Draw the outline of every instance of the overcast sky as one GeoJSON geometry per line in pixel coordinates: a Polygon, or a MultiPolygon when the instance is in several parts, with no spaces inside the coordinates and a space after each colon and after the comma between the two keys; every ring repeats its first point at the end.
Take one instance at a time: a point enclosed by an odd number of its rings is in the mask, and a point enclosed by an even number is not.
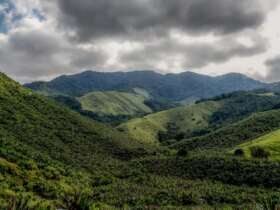
{"type": "Polygon", "coordinates": [[[184,71],[190,71],[212,75],[218,75],[233,72],[239,72],[263,81],[280,81],[280,9],[280,0],[48,0],[0,0],[0,70],[22,83],[37,80],[47,80],[62,74],[70,74],[89,69],[99,71],[112,71],[153,70],[164,73],[176,73],[184,71]]]}

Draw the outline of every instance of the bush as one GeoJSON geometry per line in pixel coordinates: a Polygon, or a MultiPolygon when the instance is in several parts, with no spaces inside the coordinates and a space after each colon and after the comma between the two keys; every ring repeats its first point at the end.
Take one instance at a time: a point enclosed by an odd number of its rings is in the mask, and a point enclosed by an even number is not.
{"type": "Polygon", "coordinates": [[[93,207],[93,203],[91,199],[89,194],[86,192],[75,192],[74,196],[73,197],[69,197],[65,200],[67,207],[68,210],[91,210],[91,209],[95,210],[96,208],[93,207]]]}
{"type": "Polygon", "coordinates": [[[237,156],[244,156],[244,151],[241,149],[237,149],[234,151],[234,155],[237,156]]]}
{"type": "Polygon", "coordinates": [[[250,148],[251,156],[255,158],[260,158],[267,159],[270,155],[269,151],[267,151],[263,148],[259,147],[252,147],[250,148]]]}
{"type": "Polygon", "coordinates": [[[185,149],[181,149],[177,152],[177,156],[184,157],[186,157],[188,155],[188,151],[185,149]]]}
{"type": "Polygon", "coordinates": [[[113,177],[104,176],[100,176],[98,177],[94,177],[93,180],[92,186],[95,187],[101,186],[105,186],[113,183],[113,177]]]}

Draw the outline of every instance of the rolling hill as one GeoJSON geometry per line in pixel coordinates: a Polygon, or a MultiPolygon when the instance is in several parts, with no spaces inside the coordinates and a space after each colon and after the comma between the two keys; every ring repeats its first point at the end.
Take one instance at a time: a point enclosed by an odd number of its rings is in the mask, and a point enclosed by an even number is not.
{"type": "MultiPolygon", "coordinates": [[[[87,210],[146,209],[187,209],[191,208],[204,209],[253,209],[268,205],[275,206],[279,201],[280,190],[270,188],[280,186],[278,164],[271,162],[259,162],[212,156],[210,152],[198,153],[193,156],[183,156],[165,147],[155,147],[137,142],[125,135],[112,128],[83,117],[51,99],[37,94],[21,86],[4,75],[0,73],[0,209],[29,210],[83,209],[87,210]]],[[[182,125],[187,124],[191,127],[203,126],[207,124],[211,112],[216,109],[221,109],[219,101],[203,101],[190,109],[196,113],[193,117],[190,111],[186,111],[187,115],[196,119],[186,119],[182,121],[182,125]],[[199,120],[205,120],[200,126],[199,120]]],[[[266,117],[265,123],[274,122],[276,128],[279,110],[266,117]]],[[[175,122],[181,114],[173,110],[175,122]]],[[[187,109],[183,107],[178,109],[187,109]]]]}
{"type": "Polygon", "coordinates": [[[273,109],[276,106],[280,103],[280,96],[269,92],[253,91],[251,92],[237,92],[223,95],[210,99],[201,101],[193,105],[180,107],[153,114],[151,114],[141,118],[133,119],[119,126],[119,130],[126,132],[136,139],[143,142],[157,143],[161,142],[164,143],[167,141],[168,145],[186,138],[191,138],[197,136],[202,136],[207,134],[212,135],[212,132],[220,128],[239,121],[249,116],[254,113],[273,109]]]}
{"type": "Polygon", "coordinates": [[[111,115],[116,116],[121,115],[130,116],[134,116],[146,114],[153,112],[151,108],[146,105],[145,102],[148,98],[138,94],[132,93],[113,91],[99,91],[95,92],[91,92],[77,99],[80,101],[83,110],[90,111],[96,113],[100,115],[111,115]]]}
{"type": "Polygon", "coordinates": [[[191,133],[196,130],[200,130],[205,128],[210,124],[208,124],[210,116],[219,109],[219,104],[214,102],[207,102],[196,105],[186,106],[160,112],[154,114],[148,115],[142,118],[133,119],[119,126],[119,130],[129,134],[135,139],[141,142],[152,143],[159,144],[159,132],[166,133],[173,125],[176,134],[182,133],[191,133]]]}
{"type": "Polygon", "coordinates": [[[0,83],[0,94],[1,98],[0,105],[0,126],[2,133],[12,138],[35,148],[43,154],[45,150],[52,152],[51,156],[57,160],[66,159],[73,159],[68,157],[72,157],[77,155],[77,161],[81,154],[76,151],[84,147],[84,155],[93,155],[91,161],[94,161],[94,157],[98,158],[98,154],[107,154],[107,157],[112,156],[111,149],[115,151],[129,145],[133,145],[133,142],[121,134],[109,127],[82,117],[78,114],[65,108],[60,106],[53,101],[47,99],[22,87],[18,84],[1,74],[0,83]],[[91,154],[94,150],[96,155],[91,154]]]}
{"type": "Polygon", "coordinates": [[[251,148],[260,148],[267,152],[269,152],[269,159],[278,160],[280,160],[280,130],[276,130],[276,131],[271,132],[258,138],[251,140],[250,141],[243,144],[237,146],[236,149],[242,149],[244,152],[246,157],[248,158],[252,158],[251,152],[251,148]]]}
{"type": "MultiPolygon", "coordinates": [[[[80,115],[48,99],[22,87],[17,83],[8,78],[4,74],[0,74],[0,185],[0,209],[7,204],[7,200],[19,199],[19,203],[23,199],[37,200],[47,205],[51,199],[53,203],[59,206],[65,207],[65,202],[61,203],[57,202],[64,196],[68,197],[72,199],[79,187],[86,188],[88,176],[100,176],[107,174],[116,173],[123,165],[123,161],[140,156],[146,155],[147,151],[144,146],[137,143],[112,128],[80,116],[80,115]]],[[[37,206],[33,209],[42,209],[37,206]]],[[[23,209],[19,207],[17,209],[23,209]]]]}
{"type": "Polygon", "coordinates": [[[131,91],[127,92],[121,91],[95,91],[87,94],[81,97],[74,97],[62,95],[58,95],[48,96],[49,98],[53,99],[59,103],[81,114],[82,115],[103,123],[109,124],[114,126],[133,118],[143,116],[147,114],[169,109],[179,105],[168,100],[153,98],[143,89],[136,88],[131,91]]]}
{"type": "Polygon", "coordinates": [[[234,123],[225,126],[204,135],[183,140],[171,146],[171,147],[179,149],[193,150],[218,149],[231,149],[242,143],[249,142],[263,135],[267,134],[280,128],[280,113],[279,109],[276,109],[263,112],[255,113],[248,117],[244,119],[234,123]]]}
{"type": "Polygon", "coordinates": [[[36,82],[24,85],[27,87],[45,94],[57,94],[73,96],[82,96],[93,91],[126,91],[131,90],[134,88],[139,88],[143,89],[153,97],[157,98],[161,98],[173,101],[185,101],[189,102],[197,99],[213,97],[225,93],[241,90],[249,90],[266,87],[268,85],[252,79],[240,74],[231,74],[215,77],[206,76],[190,72],[186,72],[179,74],[168,74],[164,75],[150,71],[118,72],[112,73],[105,73],[99,72],[87,71],[79,74],[67,76],[61,76],[49,82],[36,82]]]}

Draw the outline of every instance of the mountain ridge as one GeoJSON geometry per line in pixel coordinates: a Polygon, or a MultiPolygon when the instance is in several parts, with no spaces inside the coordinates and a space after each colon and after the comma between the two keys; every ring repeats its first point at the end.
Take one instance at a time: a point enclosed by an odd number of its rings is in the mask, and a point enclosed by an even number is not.
{"type": "Polygon", "coordinates": [[[233,73],[215,77],[199,74],[192,72],[185,72],[177,74],[162,74],[151,71],[116,72],[105,72],[107,73],[92,71],[89,70],[81,73],[67,76],[68,75],[63,75],[48,82],[36,82],[25,84],[25,87],[47,94],[54,95],[52,94],[68,95],[78,97],[93,91],[129,90],[136,88],[140,88],[144,89],[154,97],[177,101],[182,101],[188,99],[198,99],[211,97],[230,92],[242,90],[248,90],[266,88],[267,84],[253,79],[241,74],[233,73]]]}

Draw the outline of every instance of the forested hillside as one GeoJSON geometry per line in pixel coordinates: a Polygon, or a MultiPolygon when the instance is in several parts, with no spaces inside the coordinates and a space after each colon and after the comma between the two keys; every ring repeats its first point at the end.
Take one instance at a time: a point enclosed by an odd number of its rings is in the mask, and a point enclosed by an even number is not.
{"type": "Polygon", "coordinates": [[[279,165],[273,158],[249,157],[235,154],[236,147],[241,143],[275,129],[279,129],[279,99],[277,94],[255,92],[226,95],[206,101],[199,102],[195,105],[187,107],[182,107],[158,113],[158,120],[153,118],[152,123],[161,122],[173,129],[168,121],[177,122],[180,117],[180,130],[185,132],[184,127],[189,127],[189,135],[195,135],[202,139],[192,139],[184,140],[186,133],[178,138],[179,144],[170,144],[169,148],[161,145],[176,133],[161,133],[163,142],[156,144],[151,144],[146,141],[136,140],[137,134],[132,139],[124,131],[120,132],[111,127],[96,122],[73,111],[52,99],[40,95],[22,87],[1,73],[0,81],[0,209],[23,210],[87,209],[85,210],[144,209],[254,209],[260,207],[266,209],[273,209],[280,201],[280,192],[276,187],[280,186],[279,177],[279,165]],[[214,129],[205,133],[190,132],[206,128],[214,129]],[[241,108],[237,109],[227,104],[239,103],[241,108]],[[199,143],[194,147],[189,147],[188,141],[199,143]],[[216,128],[212,123],[217,121],[221,128],[216,128]],[[215,134],[214,141],[209,137],[215,134]]]}
{"type": "MultiPolygon", "coordinates": [[[[197,136],[203,136],[207,134],[212,135],[216,132],[216,130],[227,126],[231,126],[235,123],[250,116],[251,114],[269,110],[276,108],[280,103],[280,98],[279,94],[265,91],[253,91],[249,92],[237,92],[226,94],[210,99],[198,101],[196,104],[189,106],[184,106],[145,116],[145,117],[134,119],[120,125],[119,130],[124,131],[140,141],[156,143],[172,144],[184,139],[193,138],[197,136]]],[[[206,141],[211,145],[212,142],[206,141]]]]}

